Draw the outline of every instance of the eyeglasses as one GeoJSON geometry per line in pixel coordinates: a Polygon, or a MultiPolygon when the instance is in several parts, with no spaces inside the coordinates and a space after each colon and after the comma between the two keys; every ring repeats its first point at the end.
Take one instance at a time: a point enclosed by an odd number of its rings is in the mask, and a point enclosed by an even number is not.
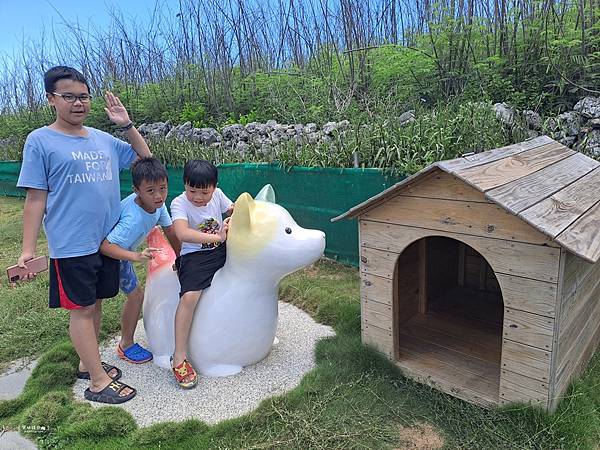
{"type": "Polygon", "coordinates": [[[83,94],[78,96],[70,93],[63,94],[55,92],[52,92],[52,95],[56,95],[61,97],[68,103],[74,103],[78,99],[82,103],[88,103],[92,100],[92,96],[87,94],[83,94]]]}

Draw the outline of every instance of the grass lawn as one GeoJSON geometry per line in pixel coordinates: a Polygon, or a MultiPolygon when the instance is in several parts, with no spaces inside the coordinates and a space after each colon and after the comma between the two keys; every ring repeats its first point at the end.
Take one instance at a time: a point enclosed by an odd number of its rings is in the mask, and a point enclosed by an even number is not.
{"type": "MultiPolygon", "coordinates": [[[[357,270],[326,261],[322,262],[288,277],[282,282],[281,297],[310,313],[317,321],[333,326],[338,336],[321,340],[316,349],[317,367],[305,377],[299,387],[285,395],[266,400],[251,414],[212,426],[193,420],[180,423],[166,423],[139,429],[129,414],[116,407],[93,408],[73,400],[71,389],[74,382],[77,358],[67,336],[67,313],[47,308],[48,277],[44,275],[13,290],[3,281],[0,288],[0,365],[24,356],[42,356],[21,397],[0,403],[0,428],[17,429],[21,426],[44,426],[49,430],[35,434],[39,448],[86,449],[158,448],[165,449],[206,448],[283,449],[331,448],[384,449],[597,449],[600,441],[600,359],[597,354],[584,376],[571,386],[568,396],[553,415],[522,405],[493,410],[484,410],[404,378],[393,365],[360,343],[360,313],[357,270]]],[[[0,260],[4,267],[14,263],[20,252],[22,200],[0,197],[0,260]]],[[[118,331],[121,297],[107,302],[104,308],[103,337],[118,331]]],[[[40,252],[45,253],[44,242],[40,241],[40,252]]]]}

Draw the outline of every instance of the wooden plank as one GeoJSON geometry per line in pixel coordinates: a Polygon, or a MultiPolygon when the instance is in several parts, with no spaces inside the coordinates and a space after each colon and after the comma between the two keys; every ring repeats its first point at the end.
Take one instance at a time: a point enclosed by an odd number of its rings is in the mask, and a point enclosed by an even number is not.
{"type": "Polygon", "coordinates": [[[458,248],[458,278],[457,282],[459,287],[463,287],[465,284],[465,267],[466,247],[464,243],[460,242],[458,248]]]}
{"type": "Polygon", "coordinates": [[[408,336],[403,336],[401,339],[399,360],[395,361],[397,366],[408,376],[442,391],[470,402],[487,406],[497,405],[499,388],[499,366],[495,364],[469,357],[408,336]]]}
{"type": "Polygon", "coordinates": [[[537,396],[537,394],[541,394],[547,397],[548,393],[548,384],[544,382],[516,373],[506,370],[501,370],[501,384],[512,385],[517,385],[521,386],[520,390],[525,389],[529,392],[531,396],[537,396]]]}
{"type": "Polygon", "coordinates": [[[385,204],[362,215],[361,220],[367,220],[453,232],[493,238],[548,245],[558,247],[550,238],[536,230],[531,226],[498,206],[490,203],[478,203],[426,198],[410,197],[400,195],[391,199],[385,204]]]}
{"type": "Polygon", "coordinates": [[[557,285],[558,284],[498,273],[497,272],[496,277],[499,283],[504,303],[506,307],[538,314],[549,317],[555,317],[556,304],[557,298],[557,285]]]}
{"type": "Polygon", "coordinates": [[[561,300],[563,301],[567,299],[572,295],[579,285],[581,285],[592,270],[598,267],[598,265],[593,264],[565,250],[566,253],[564,274],[562,286],[562,295],[561,300]]]}
{"type": "Polygon", "coordinates": [[[411,243],[421,238],[434,235],[446,237],[461,241],[470,246],[483,255],[496,273],[502,273],[550,282],[557,282],[560,249],[544,246],[493,239],[489,239],[468,235],[413,227],[360,220],[362,256],[366,252],[374,256],[378,255],[383,261],[371,260],[367,263],[361,263],[361,270],[369,273],[380,274],[389,278],[392,272],[394,257],[391,252],[396,254],[400,253],[411,243]],[[367,248],[380,250],[375,253],[367,248]]]}
{"type": "Polygon", "coordinates": [[[551,352],[546,351],[507,339],[503,339],[502,350],[502,359],[501,366],[503,370],[508,370],[543,382],[548,383],[550,374],[550,370],[551,352]]]}
{"type": "Polygon", "coordinates": [[[479,279],[478,286],[479,290],[483,291],[485,290],[487,273],[487,264],[485,260],[486,259],[481,258],[479,266],[479,279]]]}
{"type": "Polygon", "coordinates": [[[489,347],[490,352],[495,351],[501,347],[501,327],[494,327],[486,323],[475,320],[471,320],[448,313],[438,313],[436,312],[425,315],[417,315],[412,318],[410,322],[426,327],[438,329],[449,335],[461,337],[473,342],[478,342],[489,347]]]}
{"type": "Polygon", "coordinates": [[[362,300],[361,314],[363,323],[380,328],[384,330],[392,331],[393,325],[392,307],[384,304],[368,300],[362,300]]]}
{"type": "Polygon", "coordinates": [[[554,319],[510,308],[505,308],[504,318],[503,335],[507,339],[552,352],[552,342],[554,334],[554,319]]]}
{"type": "Polygon", "coordinates": [[[599,341],[598,335],[600,332],[600,303],[587,302],[594,306],[590,313],[589,319],[586,324],[577,328],[573,327],[568,328],[569,336],[559,335],[558,349],[561,351],[557,356],[555,381],[553,390],[554,396],[560,395],[570,382],[584,370],[591,357],[598,347],[599,341]]]}
{"type": "Polygon", "coordinates": [[[377,351],[383,354],[391,360],[393,357],[394,346],[392,333],[388,330],[386,330],[367,324],[363,322],[361,331],[362,341],[364,344],[373,348],[377,351]]]}
{"type": "Polygon", "coordinates": [[[374,248],[362,247],[360,250],[361,257],[360,266],[361,273],[366,273],[377,276],[392,279],[392,275],[399,255],[399,253],[382,250],[374,248]]]}
{"type": "Polygon", "coordinates": [[[361,286],[360,290],[362,299],[374,301],[391,306],[393,297],[393,283],[390,279],[372,275],[367,273],[361,273],[361,286]]]}
{"type": "Polygon", "coordinates": [[[423,384],[462,400],[485,408],[491,408],[498,405],[498,397],[496,393],[495,379],[469,374],[466,378],[460,371],[456,371],[451,365],[445,363],[446,373],[439,372],[432,376],[427,369],[426,364],[418,359],[418,355],[414,355],[412,360],[394,361],[403,374],[405,376],[423,384]]]}
{"type": "Polygon", "coordinates": [[[567,255],[570,254],[563,248],[561,248],[559,271],[559,280],[557,284],[556,300],[556,306],[555,315],[556,319],[554,325],[553,350],[551,357],[550,370],[550,377],[548,389],[548,411],[553,413],[556,403],[552,400],[555,396],[556,382],[556,375],[558,362],[557,358],[559,342],[560,326],[560,322],[561,307],[565,276],[567,255]]]}
{"type": "Polygon", "coordinates": [[[600,202],[598,202],[572,224],[559,234],[556,241],[575,254],[591,262],[595,263],[600,257],[600,202]]]}
{"type": "Polygon", "coordinates": [[[499,365],[501,353],[501,335],[493,330],[486,329],[484,333],[480,332],[472,333],[468,323],[466,327],[459,326],[449,320],[445,321],[438,318],[419,314],[399,327],[400,341],[402,347],[402,336],[406,335],[464,355],[470,358],[475,358],[494,363],[499,365]]]}
{"type": "Polygon", "coordinates": [[[394,281],[396,287],[394,291],[396,296],[397,302],[394,306],[397,316],[397,324],[402,323],[417,313],[419,300],[419,254],[418,250],[419,242],[414,242],[405,249],[399,257],[396,267],[396,277],[394,281]]]}
{"type": "Polygon", "coordinates": [[[600,345],[600,327],[597,322],[595,327],[589,327],[586,329],[591,336],[581,351],[577,352],[569,353],[567,358],[563,362],[562,366],[557,373],[556,384],[554,391],[554,397],[551,399],[553,402],[563,394],[567,388],[570,382],[582,373],[590,360],[600,345]]]}
{"type": "Polygon", "coordinates": [[[545,407],[548,401],[548,384],[507,370],[502,370],[500,381],[500,404],[504,405],[517,402],[522,403],[527,403],[540,406],[545,407]]]}
{"type": "Polygon", "coordinates": [[[420,180],[419,183],[413,184],[404,189],[398,191],[397,194],[405,196],[458,201],[464,201],[484,203],[489,203],[485,198],[483,193],[473,188],[468,184],[448,173],[437,169],[434,175],[420,180]]]}
{"type": "Polygon", "coordinates": [[[589,298],[598,288],[600,281],[600,263],[596,263],[588,273],[583,277],[578,279],[578,283],[573,286],[569,291],[569,295],[563,298],[561,302],[561,312],[560,316],[561,324],[561,329],[568,327],[582,314],[581,310],[584,309],[589,298]]]}
{"type": "Polygon", "coordinates": [[[501,392],[499,404],[503,406],[515,403],[521,403],[539,406],[543,408],[547,406],[548,399],[547,395],[533,393],[534,395],[529,391],[518,385],[501,385],[500,388],[501,392]]]}
{"type": "Polygon", "coordinates": [[[524,177],[486,192],[486,198],[500,205],[512,213],[516,214],[554,194],[596,168],[600,163],[580,153],[575,153],[567,158],[524,177]]]}
{"type": "Polygon", "coordinates": [[[428,291],[427,292],[428,277],[427,241],[424,239],[419,242],[419,283],[418,298],[419,296],[418,305],[418,312],[424,315],[427,311],[427,303],[428,291]]]}
{"type": "Polygon", "coordinates": [[[535,148],[556,142],[547,136],[541,136],[530,140],[515,144],[479,153],[469,156],[440,162],[439,166],[450,172],[462,169],[473,167],[495,161],[535,148]]]}
{"type": "MultiPolygon", "coordinates": [[[[579,345],[584,343],[581,340],[581,334],[600,323],[600,278],[589,277],[589,282],[579,291],[574,295],[573,306],[569,306],[569,313],[561,311],[562,319],[560,326],[559,341],[557,359],[561,361],[579,345]]],[[[568,305],[563,302],[563,306],[568,305]]]]}
{"type": "Polygon", "coordinates": [[[421,357],[425,361],[428,357],[433,364],[430,368],[433,375],[438,369],[434,364],[442,361],[450,363],[454,366],[454,370],[461,370],[463,373],[481,376],[482,375],[499,378],[500,372],[500,368],[498,363],[491,363],[482,359],[474,358],[449,348],[440,347],[436,345],[405,334],[401,334],[399,339],[400,357],[400,362],[407,356],[416,356],[421,357]]]}
{"type": "Polygon", "coordinates": [[[475,289],[477,289],[479,285],[479,280],[480,276],[479,273],[481,262],[485,260],[483,258],[481,255],[465,245],[468,250],[466,254],[465,270],[466,274],[466,286],[475,289]]]}
{"type": "Polygon", "coordinates": [[[598,193],[600,190],[600,168],[596,168],[588,174],[544,200],[520,212],[518,215],[529,223],[533,224],[542,232],[553,238],[557,236],[590,208],[598,201],[598,193]]]}
{"type": "Polygon", "coordinates": [[[485,286],[485,290],[488,292],[500,292],[500,286],[498,282],[497,278],[495,274],[489,265],[487,267],[487,274],[485,286]]]}
{"type": "Polygon", "coordinates": [[[452,171],[453,174],[481,191],[486,191],[503,185],[528,175],[566,158],[576,152],[560,144],[555,142],[546,145],[525,151],[515,155],[479,166],[452,171]]]}

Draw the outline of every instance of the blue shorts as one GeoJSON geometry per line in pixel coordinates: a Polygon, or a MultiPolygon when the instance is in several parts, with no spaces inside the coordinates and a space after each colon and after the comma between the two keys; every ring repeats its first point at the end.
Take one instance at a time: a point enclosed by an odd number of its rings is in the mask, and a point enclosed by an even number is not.
{"type": "Polygon", "coordinates": [[[130,261],[120,261],[119,284],[120,289],[126,294],[129,294],[134,291],[138,284],[137,277],[134,270],[133,265],[130,261]]]}

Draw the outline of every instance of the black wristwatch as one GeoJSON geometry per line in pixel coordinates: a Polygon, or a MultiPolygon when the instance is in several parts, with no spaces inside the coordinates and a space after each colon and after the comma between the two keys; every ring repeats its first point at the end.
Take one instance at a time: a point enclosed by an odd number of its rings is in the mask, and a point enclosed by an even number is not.
{"type": "Polygon", "coordinates": [[[122,131],[126,131],[132,128],[134,125],[132,121],[130,121],[129,124],[125,125],[126,126],[120,127],[121,132],[122,131]]]}

